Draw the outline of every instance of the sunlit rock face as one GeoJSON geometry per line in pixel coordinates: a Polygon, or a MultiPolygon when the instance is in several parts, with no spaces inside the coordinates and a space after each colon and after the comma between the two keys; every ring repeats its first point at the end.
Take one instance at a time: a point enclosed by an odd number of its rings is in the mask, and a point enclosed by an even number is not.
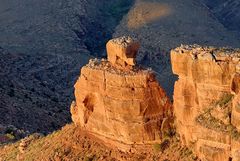
{"type": "Polygon", "coordinates": [[[113,65],[117,67],[122,66],[122,68],[132,67],[136,65],[135,62],[136,55],[140,46],[138,42],[134,40],[130,37],[123,36],[123,37],[113,39],[109,41],[108,42],[106,46],[108,55],[108,61],[112,63],[113,65]]]}
{"type": "Polygon", "coordinates": [[[239,160],[240,150],[239,116],[240,112],[238,108],[240,100],[238,92],[239,90],[239,71],[240,49],[229,49],[225,48],[219,49],[211,47],[203,47],[196,45],[191,46],[181,46],[171,51],[171,58],[173,73],[179,76],[179,78],[174,87],[174,113],[176,117],[176,126],[181,138],[182,143],[192,148],[202,160],[227,160],[231,159],[235,160],[239,160]]]}
{"type": "MultiPolygon", "coordinates": [[[[116,64],[104,59],[100,60],[95,59],[89,61],[89,63],[81,69],[81,75],[75,85],[75,95],[76,101],[72,103],[71,108],[72,118],[75,124],[100,137],[104,140],[112,140],[112,144],[120,143],[124,145],[129,145],[129,146],[118,146],[121,150],[128,150],[131,145],[136,144],[153,143],[162,139],[162,133],[161,128],[172,115],[172,106],[170,101],[161,87],[158,83],[153,72],[147,69],[143,69],[137,66],[133,66],[131,70],[123,70],[124,64],[121,69],[115,67],[116,64]]],[[[123,52],[128,50],[114,50],[118,56],[119,52],[127,54],[123,52]]],[[[133,52],[137,50],[129,50],[133,52]]]]}

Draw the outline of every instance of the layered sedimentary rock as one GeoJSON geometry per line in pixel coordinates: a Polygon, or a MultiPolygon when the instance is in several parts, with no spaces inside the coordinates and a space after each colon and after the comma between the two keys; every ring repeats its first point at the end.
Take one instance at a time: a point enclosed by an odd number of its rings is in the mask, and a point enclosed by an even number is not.
{"type": "Polygon", "coordinates": [[[123,36],[123,37],[113,39],[107,42],[106,47],[108,55],[108,61],[112,63],[115,67],[117,67],[121,66],[123,70],[124,69],[134,66],[135,66],[135,60],[137,52],[139,48],[140,47],[138,42],[130,37],[123,36]]]}
{"type": "Polygon", "coordinates": [[[192,148],[202,160],[227,160],[231,159],[236,160],[240,160],[240,136],[239,129],[240,113],[239,106],[240,98],[238,93],[240,84],[239,79],[240,49],[230,49],[224,48],[218,49],[211,47],[202,47],[195,45],[191,46],[182,46],[171,51],[171,59],[173,71],[180,78],[175,82],[174,91],[174,113],[176,117],[176,125],[178,133],[180,134],[182,143],[192,148]]]}
{"type": "MultiPolygon", "coordinates": [[[[79,125],[88,131],[102,138],[107,138],[115,142],[121,143],[125,145],[137,145],[145,143],[153,143],[161,140],[164,127],[167,126],[168,120],[172,113],[172,106],[170,101],[163,90],[158,83],[153,72],[151,70],[143,69],[132,64],[132,69],[124,70],[126,64],[118,64],[116,68],[115,62],[110,62],[104,59],[100,60],[95,59],[89,61],[89,63],[81,69],[81,75],[75,85],[75,95],[76,101],[72,103],[71,108],[72,118],[75,124],[79,125]]],[[[135,55],[137,50],[135,45],[129,45],[127,50],[107,49],[108,53],[113,51],[116,53],[110,53],[112,55],[118,55],[118,60],[126,60],[125,55],[135,55]]]]}

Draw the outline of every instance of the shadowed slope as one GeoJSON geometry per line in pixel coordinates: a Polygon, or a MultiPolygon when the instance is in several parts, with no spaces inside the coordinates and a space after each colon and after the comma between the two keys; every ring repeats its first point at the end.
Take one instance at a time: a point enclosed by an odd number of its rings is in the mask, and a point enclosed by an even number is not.
{"type": "Polygon", "coordinates": [[[81,67],[92,55],[102,55],[105,47],[105,42],[111,37],[115,27],[129,8],[132,2],[127,0],[114,0],[110,1],[106,0],[101,1],[95,0],[54,0],[50,1],[46,0],[24,0],[20,1],[16,0],[2,0],[0,7],[0,47],[0,77],[0,123],[4,125],[12,124],[18,128],[35,132],[47,133],[60,127],[70,121],[69,107],[73,96],[73,86],[81,67]]]}

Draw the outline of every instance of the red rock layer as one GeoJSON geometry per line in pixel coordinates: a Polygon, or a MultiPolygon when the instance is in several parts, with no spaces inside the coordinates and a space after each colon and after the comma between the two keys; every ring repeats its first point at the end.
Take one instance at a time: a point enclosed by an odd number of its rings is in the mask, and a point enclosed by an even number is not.
{"type": "Polygon", "coordinates": [[[73,103],[71,107],[72,118],[74,123],[102,138],[108,138],[114,141],[129,145],[135,144],[152,143],[161,140],[162,135],[161,132],[162,121],[172,113],[171,104],[165,93],[156,80],[154,75],[151,71],[145,70],[140,70],[124,72],[109,66],[108,62],[101,61],[91,66],[91,63],[85,66],[81,69],[81,75],[75,85],[75,94],[76,102],[73,103]]]}
{"type": "Polygon", "coordinates": [[[240,111],[238,106],[240,101],[238,92],[240,83],[237,74],[239,71],[238,66],[240,58],[240,50],[226,49],[205,48],[198,46],[182,46],[171,51],[171,59],[173,72],[179,76],[179,78],[174,87],[174,113],[176,117],[176,122],[177,130],[181,137],[182,143],[192,148],[202,160],[208,160],[213,161],[217,160],[222,161],[231,159],[236,160],[240,159],[240,134],[238,130],[240,129],[240,111]]]}

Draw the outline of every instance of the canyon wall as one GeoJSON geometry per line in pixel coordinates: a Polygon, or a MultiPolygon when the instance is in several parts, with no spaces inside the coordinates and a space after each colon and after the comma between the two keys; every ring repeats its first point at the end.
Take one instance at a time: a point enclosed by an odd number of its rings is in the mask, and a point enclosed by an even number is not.
{"type": "Polygon", "coordinates": [[[75,124],[101,138],[104,140],[109,139],[105,142],[111,142],[114,144],[122,144],[125,146],[116,146],[122,150],[128,150],[134,144],[136,145],[151,144],[162,139],[163,133],[169,123],[168,119],[172,116],[172,106],[170,101],[161,87],[158,83],[153,72],[148,69],[144,69],[134,64],[132,60],[136,55],[136,42],[131,39],[125,38],[121,38],[107,43],[116,43],[111,45],[107,45],[107,50],[110,57],[110,61],[104,59],[100,60],[95,59],[89,61],[89,64],[85,65],[81,70],[81,75],[75,85],[75,100],[71,106],[71,110],[72,118],[75,124]]]}
{"type": "Polygon", "coordinates": [[[240,50],[238,49],[232,49],[224,48],[218,49],[211,47],[201,47],[196,45],[190,46],[183,46],[183,45],[171,51],[171,58],[173,73],[178,75],[179,79],[175,82],[174,91],[174,113],[176,117],[176,126],[181,139],[182,143],[193,149],[202,160],[227,160],[240,160],[240,122],[240,111],[239,82],[240,50]]]}

